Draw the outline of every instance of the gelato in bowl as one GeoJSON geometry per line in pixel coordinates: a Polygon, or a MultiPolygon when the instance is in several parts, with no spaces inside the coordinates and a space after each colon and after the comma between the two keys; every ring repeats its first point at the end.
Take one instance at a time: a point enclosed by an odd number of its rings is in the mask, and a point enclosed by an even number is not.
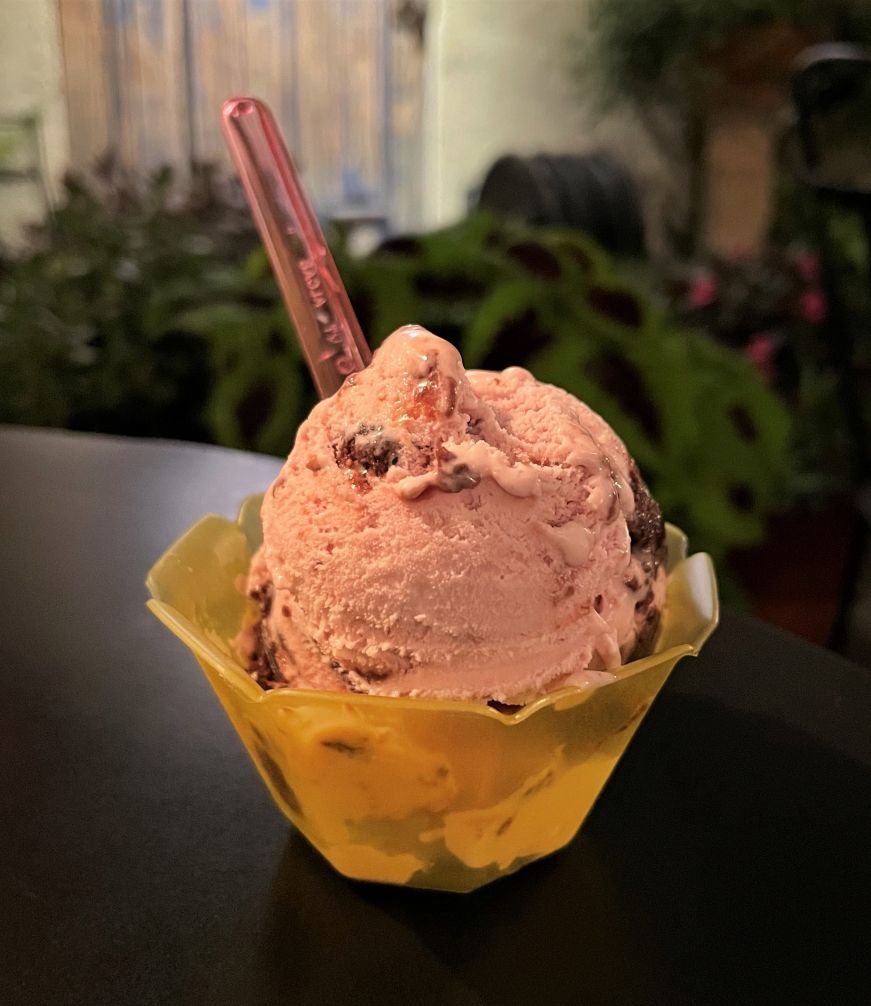
{"type": "Polygon", "coordinates": [[[244,501],[237,522],[207,515],[174,544],[149,572],[150,609],[194,653],[279,808],[339,873],[357,879],[460,892],[470,891],[565,846],[577,832],[674,665],[684,656],[696,655],[717,624],[718,602],[713,564],[703,552],[687,558],[684,534],[667,526],[666,599],[652,654],[619,666],[600,683],[559,687],[515,708],[495,707],[487,702],[290,688],[266,690],[251,677],[234,641],[254,616],[255,603],[243,592],[253,557],[262,544],[261,496],[244,501]]]}

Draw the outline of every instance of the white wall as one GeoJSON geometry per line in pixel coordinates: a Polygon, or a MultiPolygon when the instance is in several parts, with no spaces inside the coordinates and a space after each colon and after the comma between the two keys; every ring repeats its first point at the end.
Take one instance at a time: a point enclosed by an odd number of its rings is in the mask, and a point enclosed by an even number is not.
{"type": "Polygon", "coordinates": [[[426,111],[424,126],[425,179],[424,220],[429,226],[455,221],[465,212],[468,189],[479,186],[488,167],[500,154],[571,153],[603,147],[618,155],[640,180],[650,215],[662,199],[663,168],[638,124],[626,113],[601,115],[594,101],[587,97],[572,68],[583,48],[589,0],[430,0],[427,32],[426,111]]]}
{"type": "MultiPolygon", "coordinates": [[[[41,116],[45,158],[53,186],[66,164],[69,153],[65,103],[63,95],[63,71],[56,0],[0,0],[0,117],[35,112],[41,116]]],[[[21,223],[41,216],[41,201],[32,184],[3,182],[0,186],[0,240],[14,240],[21,223]]]]}

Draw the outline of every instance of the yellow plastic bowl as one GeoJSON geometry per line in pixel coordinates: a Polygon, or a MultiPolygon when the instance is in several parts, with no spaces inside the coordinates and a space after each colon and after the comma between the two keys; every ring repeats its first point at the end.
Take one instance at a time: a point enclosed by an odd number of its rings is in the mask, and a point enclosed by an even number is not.
{"type": "Polygon", "coordinates": [[[701,553],[686,558],[686,538],[678,529],[668,526],[668,590],[666,611],[655,654],[621,667],[614,682],[590,689],[565,688],[540,698],[508,716],[483,704],[296,690],[263,691],[246,673],[231,647],[250,602],[238,587],[261,540],[260,496],[245,500],[236,523],[217,516],[205,516],[165,553],[149,573],[150,610],[193,651],[280,809],[339,872],[351,878],[460,892],[470,891],[566,845],[577,832],[660,688],[679,658],[697,654],[719,619],[716,580],[710,557],[701,553]]]}

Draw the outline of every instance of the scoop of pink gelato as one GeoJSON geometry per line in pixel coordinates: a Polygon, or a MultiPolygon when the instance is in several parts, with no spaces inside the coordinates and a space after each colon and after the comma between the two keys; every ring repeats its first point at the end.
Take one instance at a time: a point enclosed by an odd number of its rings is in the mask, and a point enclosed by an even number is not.
{"type": "Polygon", "coordinates": [[[456,348],[418,327],[408,326],[388,337],[366,370],[350,377],[333,397],[318,404],[300,428],[289,459],[263,500],[263,544],[250,569],[249,590],[260,606],[261,620],[247,638],[252,672],[263,684],[372,693],[517,702],[565,684],[587,684],[652,646],[665,593],[665,537],[661,513],[619,438],[603,419],[567,392],[538,382],[527,370],[465,371],[456,348]]]}

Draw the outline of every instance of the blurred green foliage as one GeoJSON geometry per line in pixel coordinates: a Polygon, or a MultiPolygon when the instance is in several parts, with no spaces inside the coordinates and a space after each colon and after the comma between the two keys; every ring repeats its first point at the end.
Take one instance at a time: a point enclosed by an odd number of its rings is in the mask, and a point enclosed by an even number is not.
{"type": "Polygon", "coordinates": [[[720,0],[595,0],[590,10],[591,43],[595,57],[595,70],[608,97],[643,101],[656,100],[668,95],[669,101],[692,102],[713,71],[709,57],[742,31],[778,24],[807,29],[824,37],[841,37],[856,41],[871,40],[871,10],[866,0],[746,0],[727,2],[720,0]]]}
{"type": "Polygon", "coordinates": [[[157,174],[142,188],[107,160],[91,180],[67,178],[62,205],[44,224],[34,230],[29,250],[0,257],[0,420],[129,434],[197,439],[282,451],[292,428],[285,425],[277,437],[258,414],[259,402],[245,399],[263,373],[282,390],[291,416],[303,378],[295,340],[270,278],[247,262],[259,243],[247,212],[228,201],[210,171],[201,168],[182,197],[168,169],[157,174]]]}
{"type": "MultiPolygon", "coordinates": [[[[32,249],[0,259],[0,421],[192,439],[284,455],[315,397],[299,350],[245,208],[228,199],[207,171],[197,176],[183,199],[165,171],[141,191],[107,164],[95,184],[68,179],[65,200],[50,220],[34,233],[32,249]]],[[[459,345],[469,367],[527,366],[541,379],[567,388],[607,418],[626,441],[669,517],[716,556],[760,537],[766,515],[784,500],[790,429],[786,410],[742,354],[676,324],[626,283],[605,253],[577,233],[533,231],[478,215],[456,226],[416,238],[395,238],[366,259],[352,259],[337,235],[332,246],[364,328],[376,344],[397,326],[414,320],[459,345]]]]}
{"type": "Polygon", "coordinates": [[[792,488],[797,501],[811,506],[851,490],[853,483],[851,464],[853,445],[837,372],[832,359],[828,303],[822,287],[822,264],[812,242],[795,240],[784,246],[773,243],[757,256],[711,257],[673,266],[660,283],[667,293],[672,314],[682,321],[750,357],[766,382],[788,406],[793,420],[792,488]]]}
{"type": "MultiPolygon", "coordinates": [[[[821,200],[788,169],[779,173],[776,195],[776,212],[771,238],[772,244],[799,246],[818,249],[824,246],[840,311],[832,316],[837,323],[845,325],[850,337],[852,352],[850,364],[865,430],[871,429],[871,295],[868,233],[859,207],[851,208],[830,200],[821,200]]],[[[803,427],[808,433],[804,439],[828,450],[828,458],[819,457],[816,474],[825,478],[839,465],[844,452],[831,444],[832,434],[860,437],[864,434],[848,432],[842,407],[846,392],[832,357],[832,332],[823,324],[813,335],[813,345],[804,344],[803,363],[799,376],[810,392],[803,427]]],[[[792,340],[800,349],[809,332],[792,332],[792,340]]],[[[854,483],[857,473],[851,475],[854,483]]]]}

